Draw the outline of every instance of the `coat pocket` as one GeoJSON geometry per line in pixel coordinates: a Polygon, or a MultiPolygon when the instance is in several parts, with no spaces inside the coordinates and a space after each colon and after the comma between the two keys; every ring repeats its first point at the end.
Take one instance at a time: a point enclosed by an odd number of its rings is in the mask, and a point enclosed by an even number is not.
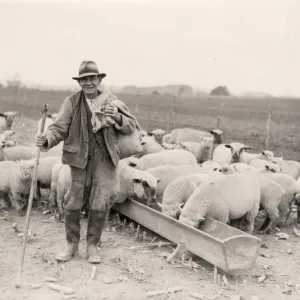
{"type": "Polygon", "coordinates": [[[79,148],[78,146],[64,145],[63,146],[63,151],[69,152],[72,153],[77,153],[79,149],[79,148]]]}

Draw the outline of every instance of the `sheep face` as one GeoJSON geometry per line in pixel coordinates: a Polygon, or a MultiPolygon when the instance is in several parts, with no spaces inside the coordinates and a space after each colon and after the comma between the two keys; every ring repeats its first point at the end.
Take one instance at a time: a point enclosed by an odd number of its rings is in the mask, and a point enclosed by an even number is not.
{"type": "Polygon", "coordinates": [[[7,139],[12,137],[15,133],[15,131],[9,130],[5,130],[3,133],[3,134],[7,139]]]}
{"type": "Polygon", "coordinates": [[[128,161],[128,165],[131,167],[141,170],[143,170],[143,166],[144,167],[142,162],[139,158],[133,157],[129,157],[128,161]]]}
{"type": "Polygon", "coordinates": [[[274,154],[273,152],[269,150],[264,150],[266,151],[262,151],[261,154],[263,158],[263,159],[268,160],[270,160],[274,158],[274,154]]]}
{"type": "Polygon", "coordinates": [[[11,147],[17,146],[15,145],[17,144],[16,141],[10,140],[6,141],[5,142],[5,147],[8,147],[6,148],[11,147]]]}
{"type": "Polygon", "coordinates": [[[237,143],[225,144],[225,147],[229,148],[231,150],[231,154],[232,158],[231,163],[236,163],[240,162],[240,159],[242,154],[244,150],[247,150],[251,149],[250,147],[246,146],[243,144],[236,142],[237,143]]]}
{"type": "Polygon", "coordinates": [[[6,137],[2,134],[0,134],[0,148],[4,148],[5,146],[6,141],[6,137]]]}
{"type": "Polygon", "coordinates": [[[222,166],[222,167],[220,172],[225,175],[231,174],[236,172],[234,168],[235,167],[233,167],[229,165],[226,165],[222,166]]]}
{"type": "Polygon", "coordinates": [[[22,161],[22,160],[18,163],[20,163],[20,178],[23,180],[30,180],[32,178],[32,174],[34,166],[34,163],[31,161],[22,161]]]}
{"type": "Polygon", "coordinates": [[[15,115],[16,117],[17,111],[13,112],[7,112],[0,114],[1,116],[5,117],[7,123],[7,127],[10,128],[11,128],[14,120],[15,115]]]}
{"type": "Polygon", "coordinates": [[[165,131],[160,129],[155,129],[157,130],[153,130],[150,134],[153,134],[155,139],[157,143],[162,144],[163,140],[163,136],[167,133],[165,131]]]}
{"type": "Polygon", "coordinates": [[[265,170],[268,172],[276,173],[280,173],[281,171],[281,166],[277,164],[273,163],[269,162],[271,163],[267,163],[265,166],[265,170]]]}
{"type": "Polygon", "coordinates": [[[213,129],[215,130],[211,130],[210,132],[214,137],[214,143],[217,144],[221,144],[222,142],[222,134],[223,134],[222,130],[218,129],[213,129]]]}
{"type": "Polygon", "coordinates": [[[213,142],[213,138],[211,137],[203,137],[200,143],[201,143],[201,147],[205,149],[208,149],[212,147],[213,142]]]}
{"type": "Polygon", "coordinates": [[[151,206],[157,203],[157,199],[156,192],[157,185],[160,180],[152,176],[148,176],[150,177],[138,178],[133,178],[132,180],[134,184],[134,191],[137,197],[143,200],[147,201],[147,206],[151,206]]]}
{"type": "Polygon", "coordinates": [[[167,133],[163,136],[162,141],[162,143],[169,143],[170,137],[171,137],[171,133],[167,133]]]}

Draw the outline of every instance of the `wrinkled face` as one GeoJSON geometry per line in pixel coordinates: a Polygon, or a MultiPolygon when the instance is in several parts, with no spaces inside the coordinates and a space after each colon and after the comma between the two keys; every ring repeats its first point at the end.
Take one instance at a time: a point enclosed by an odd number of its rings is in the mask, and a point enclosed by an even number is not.
{"type": "Polygon", "coordinates": [[[144,178],[135,178],[133,179],[134,187],[134,191],[136,195],[136,196],[142,200],[146,200],[147,202],[147,206],[151,206],[157,202],[156,192],[157,184],[160,180],[155,178],[156,177],[150,176],[152,177],[144,178]]]}
{"type": "Polygon", "coordinates": [[[94,76],[88,76],[78,79],[78,82],[85,95],[89,98],[91,98],[97,95],[97,91],[102,79],[100,76],[92,75],[94,76]]]}
{"type": "Polygon", "coordinates": [[[203,137],[201,143],[203,148],[209,148],[211,147],[213,142],[213,138],[211,137],[203,137]]]}

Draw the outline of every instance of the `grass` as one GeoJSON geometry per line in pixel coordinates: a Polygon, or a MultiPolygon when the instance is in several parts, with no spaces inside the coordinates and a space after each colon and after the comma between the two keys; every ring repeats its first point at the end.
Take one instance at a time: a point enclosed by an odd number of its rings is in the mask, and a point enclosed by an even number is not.
{"type": "MultiPolygon", "coordinates": [[[[269,149],[274,151],[277,156],[282,156],[286,159],[292,159],[300,161],[300,99],[276,98],[265,98],[261,99],[251,98],[219,97],[184,98],[175,98],[171,96],[154,95],[142,96],[122,94],[118,97],[127,104],[132,113],[136,115],[142,127],[148,131],[158,128],[168,130],[185,126],[205,130],[216,129],[219,110],[222,103],[224,104],[220,126],[224,133],[224,142],[240,141],[252,147],[256,152],[265,149],[266,127],[270,103],[272,107],[272,115],[270,131],[269,149]]],[[[49,104],[51,112],[58,111],[62,101],[71,92],[63,91],[59,92],[30,90],[16,92],[12,90],[1,88],[0,93],[0,101],[1,111],[18,110],[20,114],[16,119],[16,128],[23,128],[16,134],[20,144],[32,144],[37,125],[37,120],[41,115],[41,110],[45,103],[49,104]]]]}

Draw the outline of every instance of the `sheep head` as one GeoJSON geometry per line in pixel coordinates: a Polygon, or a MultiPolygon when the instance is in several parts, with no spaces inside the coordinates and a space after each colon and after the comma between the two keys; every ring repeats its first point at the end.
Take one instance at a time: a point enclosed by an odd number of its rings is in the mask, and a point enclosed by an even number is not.
{"type": "Polygon", "coordinates": [[[214,129],[210,131],[209,130],[210,134],[212,134],[214,137],[214,143],[219,144],[223,143],[222,142],[222,134],[223,134],[222,130],[218,129],[214,129]]]}
{"type": "Polygon", "coordinates": [[[231,150],[231,154],[232,158],[231,163],[235,163],[240,162],[241,156],[244,150],[249,150],[252,148],[250,147],[238,142],[234,142],[234,143],[224,145],[225,147],[230,149],[231,150]]]}
{"type": "Polygon", "coordinates": [[[10,129],[12,126],[14,119],[14,118],[17,114],[18,113],[17,111],[13,112],[9,111],[10,112],[5,112],[0,114],[0,116],[5,117],[7,123],[7,127],[10,129]]]}

